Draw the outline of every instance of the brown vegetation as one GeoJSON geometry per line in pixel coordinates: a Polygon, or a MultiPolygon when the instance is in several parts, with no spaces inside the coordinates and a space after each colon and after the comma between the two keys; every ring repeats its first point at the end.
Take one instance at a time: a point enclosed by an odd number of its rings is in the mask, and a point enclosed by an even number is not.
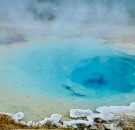
{"type": "Polygon", "coordinates": [[[6,115],[0,115],[0,130],[4,130],[15,129],[20,129],[25,128],[25,126],[15,123],[15,121],[11,119],[12,118],[6,115]]]}
{"type": "Polygon", "coordinates": [[[51,124],[51,122],[47,122],[44,126],[40,127],[41,126],[33,127],[32,126],[28,127],[28,126],[17,123],[15,123],[15,122],[10,116],[4,115],[0,115],[0,130],[6,130],[21,129],[40,129],[45,130],[50,129],[61,130],[65,129],[64,130],[69,130],[69,128],[66,129],[67,128],[63,128],[59,129],[54,125],[51,124]]]}
{"type": "MultiPolygon", "coordinates": [[[[104,124],[113,124],[113,125],[116,129],[117,130],[117,129],[128,130],[135,130],[135,118],[132,117],[130,118],[126,116],[123,116],[119,119],[115,119],[111,121],[109,121],[107,122],[102,120],[98,118],[95,118],[94,123],[94,125],[92,126],[87,126],[84,124],[78,124],[76,129],[74,128],[75,130],[85,130],[83,129],[90,130],[111,130],[111,128],[110,128],[106,125],[104,124]]],[[[35,127],[23,125],[15,122],[10,116],[4,115],[0,115],[0,130],[5,130],[26,129],[32,129],[49,130],[53,130],[51,129],[60,130],[72,130],[73,128],[59,128],[51,123],[49,120],[45,125],[41,126],[37,126],[35,127]]]]}

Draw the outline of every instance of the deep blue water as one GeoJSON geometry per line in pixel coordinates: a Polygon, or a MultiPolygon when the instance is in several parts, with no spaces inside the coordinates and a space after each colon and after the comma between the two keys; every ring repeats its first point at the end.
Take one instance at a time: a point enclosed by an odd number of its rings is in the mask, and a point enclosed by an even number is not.
{"type": "Polygon", "coordinates": [[[127,94],[134,93],[135,85],[135,57],[117,51],[112,47],[104,44],[97,41],[85,38],[69,41],[63,41],[58,42],[52,41],[45,41],[40,43],[28,44],[16,47],[12,49],[7,54],[7,51],[5,55],[5,59],[0,68],[2,79],[0,79],[0,83],[8,81],[9,85],[14,86],[14,89],[19,90],[30,95],[38,95],[69,99],[76,98],[89,99],[103,97],[116,96],[120,94],[127,94]]]}
{"type": "Polygon", "coordinates": [[[96,56],[85,60],[80,62],[75,68],[72,73],[71,77],[72,81],[80,84],[89,89],[91,89],[99,91],[103,89],[107,89],[112,91],[112,92],[114,91],[122,93],[127,93],[132,92],[132,91],[135,87],[135,77],[133,73],[135,70],[134,66],[135,62],[135,59],[132,57],[124,55],[122,56],[115,56],[111,55],[113,56],[96,56]]]}

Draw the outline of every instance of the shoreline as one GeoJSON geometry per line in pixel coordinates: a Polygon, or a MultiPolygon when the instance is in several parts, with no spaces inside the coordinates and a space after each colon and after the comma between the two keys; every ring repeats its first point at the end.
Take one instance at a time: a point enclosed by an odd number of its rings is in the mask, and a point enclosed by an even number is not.
{"type": "Polygon", "coordinates": [[[110,100],[109,97],[97,100],[98,99],[91,99],[91,102],[90,99],[86,100],[81,99],[79,100],[78,98],[73,100],[69,100],[56,98],[36,96],[28,95],[24,95],[24,94],[20,92],[16,92],[12,93],[11,91],[6,93],[0,94],[1,100],[0,105],[1,111],[8,112],[17,113],[15,112],[21,111],[25,113],[26,115],[24,119],[26,121],[30,121],[28,120],[33,119],[33,121],[37,121],[40,119],[44,118],[44,116],[49,116],[54,113],[58,113],[62,115],[63,115],[62,119],[67,120],[71,119],[70,118],[68,114],[68,113],[71,108],[82,109],[90,109],[94,111],[95,111],[97,107],[104,106],[112,106],[119,105],[124,106],[122,105],[127,105],[131,102],[134,101],[135,95],[131,100],[128,95],[122,96],[123,97],[117,95],[113,97],[113,101],[112,98],[110,100]],[[100,101],[102,100],[103,102],[100,101]],[[123,102],[124,100],[124,104],[123,102]],[[16,99],[17,98],[19,99],[16,99]],[[121,100],[118,100],[119,99],[121,100]]]}
{"type": "Polygon", "coordinates": [[[43,128],[47,128],[49,124],[49,128],[55,129],[57,128],[64,129],[68,128],[72,129],[82,128],[96,129],[102,128],[110,130],[114,130],[115,129],[120,130],[129,129],[134,130],[135,126],[135,122],[134,124],[135,118],[135,103],[132,103],[128,106],[115,106],[105,107],[107,106],[100,107],[96,109],[96,113],[92,113],[94,112],[88,109],[87,110],[77,109],[70,109],[70,118],[74,120],[61,120],[62,116],[63,115],[58,114],[54,114],[49,117],[45,118],[43,120],[36,122],[30,121],[26,122],[21,120],[24,118],[24,114],[21,112],[16,113],[16,114],[0,112],[0,116],[9,116],[5,119],[9,119],[14,121],[10,124],[14,124],[19,125],[23,128],[32,128],[36,129],[43,128]]]}

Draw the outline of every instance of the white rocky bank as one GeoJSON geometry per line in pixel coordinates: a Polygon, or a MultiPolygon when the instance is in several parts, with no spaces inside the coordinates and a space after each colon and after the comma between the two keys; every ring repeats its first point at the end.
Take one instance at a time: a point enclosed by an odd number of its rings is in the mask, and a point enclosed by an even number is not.
{"type": "MultiPolygon", "coordinates": [[[[124,115],[135,117],[135,103],[132,103],[128,106],[113,106],[105,107],[107,106],[100,107],[96,109],[97,113],[93,113],[91,110],[73,109],[70,110],[70,117],[73,118],[74,118],[74,120],[66,121],[61,121],[62,115],[58,114],[54,114],[50,116],[52,117],[46,118],[45,117],[42,121],[36,122],[30,121],[26,122],[24,121],[20,121],[23,119],[24,115],[22,112],[19,112],[15,114],[10,113],[0,112],[0,114],[4,114],[12,117],[13,121],[14,119],[16,123],[19,123],[28,126],[42,126],[48,122],[46,121],[50,121],[53,125],[54,124],[59,127],[67,127],[69,126],[74,128],[77,127],[77,124],[85,124],[87,126],[91,125],[92,127],[93,125],[95,117],[105,121],[116,119],[118,119],[122,114],[126,114],[124,115]],[[81,117],[85,117],[87,119],[85,120],[76,119],[81,117]]],[[[115,130],[114,126],[113,128],[113,123],[106,127],[109,127],[111,130],[115,130]]]]}

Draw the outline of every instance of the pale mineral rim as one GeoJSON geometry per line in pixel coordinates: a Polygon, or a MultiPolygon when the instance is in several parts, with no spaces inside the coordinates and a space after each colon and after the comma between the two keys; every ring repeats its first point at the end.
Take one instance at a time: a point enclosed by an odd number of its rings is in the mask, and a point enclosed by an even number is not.
{"type": "Polygon", "coordinates": [[[99,118],[103,120],[107,121],[115,119],[118,119],[119,116],[123,114],[126,114],[124,115],[135,117],[135,103],[132,103],[128,106],[112,106],[106,107],[108,106],[99,107],[96,109],[97,113],[95,113],[88,109],[89,110],[75,109],[70,109],[70,113],[69,114],[71,118],[74,118],[74,120],[66,121],[61,121],[62,115],[58,114],[54,114],[50,116],[52,117],[46,118],[38,122],[29,121],[27,122],[21,120],[24,118],[24,114],[23,112],[19,112],[15,114],[3,112],[0,112],[0,114],[8,115],[9,116],[17,123],[22,124],[28,126],[33,126],[31,127],[38,126],[42,126],[48,122],[46,121],[50,121],[53,125],[54,124],[58,127],[67,127],[69,126],[74,127],[78,124],[85,124],[86,126],[93,125],[94,121],[95,118],[99,118]],[[82,120],[78,119],[80,120],[76,119],[81,117],[85,117],[86,119],[82,120]]]}

